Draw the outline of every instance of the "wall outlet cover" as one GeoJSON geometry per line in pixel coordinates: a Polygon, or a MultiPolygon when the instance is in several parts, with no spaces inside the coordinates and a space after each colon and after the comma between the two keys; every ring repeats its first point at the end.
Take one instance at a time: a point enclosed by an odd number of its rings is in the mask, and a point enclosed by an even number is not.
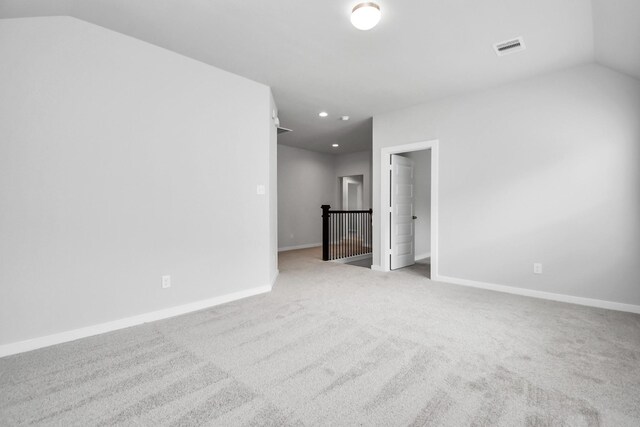
{"type": "Polygon", "coordinates": [[[164,275],[162,276],[161,285],[163,289],[165,289],[171,287],[171,276],[169,275],[164,275]]]}

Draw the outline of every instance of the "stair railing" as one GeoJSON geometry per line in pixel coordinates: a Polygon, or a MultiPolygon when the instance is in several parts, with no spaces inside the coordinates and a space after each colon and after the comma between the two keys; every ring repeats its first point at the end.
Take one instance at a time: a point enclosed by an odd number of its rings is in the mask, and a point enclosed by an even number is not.
{"type": "Polygon", "coordinates": [[[372,209],[366,210],[331,210],[330,205],[322,205],[322,224],[323,260],[326,261],[347,258],[372,253],[372,209]]]}

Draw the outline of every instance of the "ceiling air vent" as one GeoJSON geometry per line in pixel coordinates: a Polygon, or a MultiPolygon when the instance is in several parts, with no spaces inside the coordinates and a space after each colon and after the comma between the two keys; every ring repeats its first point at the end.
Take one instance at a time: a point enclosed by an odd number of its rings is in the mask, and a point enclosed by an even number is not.
{"type": "Polygon", "coordinates": [[[524,50],[526,47],[521,36],[517,38],[497,43],[493,46],[495,51],[498,56],[503,56],[507,54],[518,52],[524,50]]]}

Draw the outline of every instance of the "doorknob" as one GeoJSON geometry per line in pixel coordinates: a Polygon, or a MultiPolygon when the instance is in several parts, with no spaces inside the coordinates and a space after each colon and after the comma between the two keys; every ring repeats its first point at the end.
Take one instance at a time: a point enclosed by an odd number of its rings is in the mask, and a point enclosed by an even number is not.
{"type": "Polygon", "coordinates": [[[417,216],[413,216],[413,218],[414,220],[418,218],[417,216]]]}

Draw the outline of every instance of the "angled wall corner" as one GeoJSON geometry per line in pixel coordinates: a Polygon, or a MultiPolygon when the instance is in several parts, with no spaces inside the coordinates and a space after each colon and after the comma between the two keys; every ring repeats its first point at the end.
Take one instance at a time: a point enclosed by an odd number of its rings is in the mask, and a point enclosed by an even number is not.
{"type": "Polygon", "coordinates": [[[225,301],[229,295],[244,296],[271,286],[275,273],[274,192],[267,197],[256,194],[256,185],[273,185],[275,173],[275,136],[270,112],[274,104],[266,86],[112,31],[67,16],[0,20],[0,141],[0,233],[0,346],[53,335],[152,313],[174,313],[173,307],[200,307],[202,301],[225,301]],[[171,275],[172,287],[163,290],[160,285],[161,275],[171,275]]]}
{"type": "Polygon", "coordinates": [[[640,3],[636,0],[592,0],[592,8],[594,31],[594,45],[596,62],[640,80],[640,29],[638,21],[640,15],[640,3]]]}

